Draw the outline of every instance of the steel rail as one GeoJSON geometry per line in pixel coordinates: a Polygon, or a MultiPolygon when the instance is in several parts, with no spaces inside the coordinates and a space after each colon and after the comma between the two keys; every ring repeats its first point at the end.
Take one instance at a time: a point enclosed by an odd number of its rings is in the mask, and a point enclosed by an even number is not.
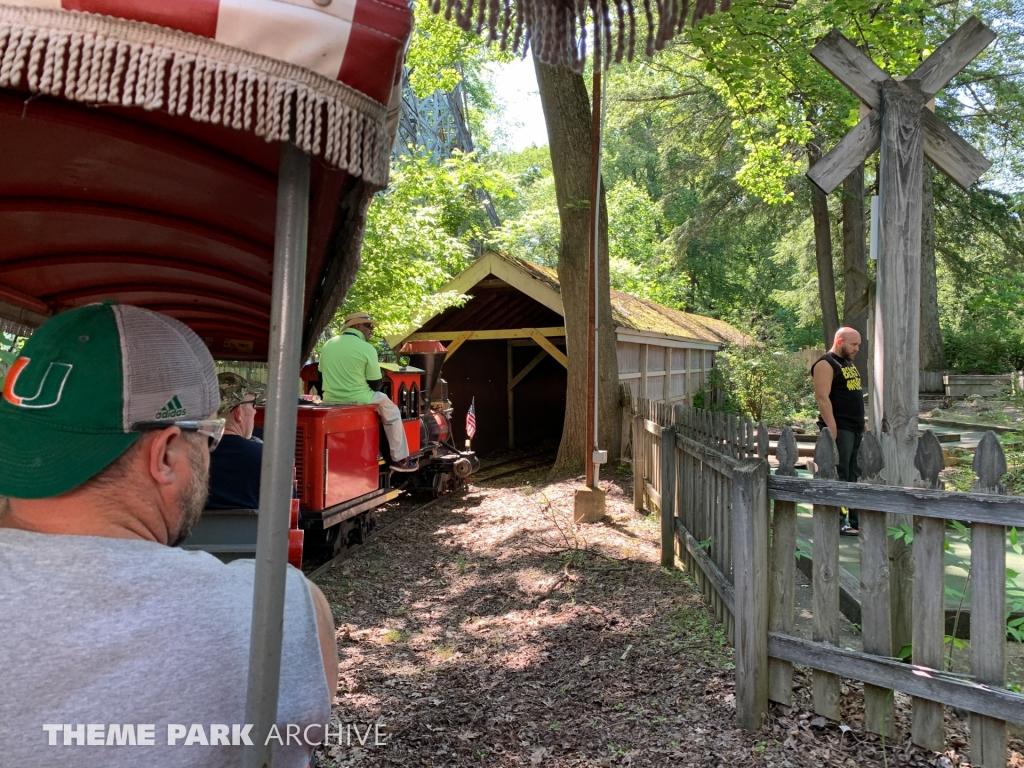
{"type": "MultiPolygon", "coordinates": [[[[307,578],[312,581],[347,559],[354,553],[369,545],[379,537],[392,530],[400,523],[409,517],[422,511],[455,494],[449,494],[444,496],[437,497],[403,513],[385,526],[373,532],[362,542],[347,548],[343,551],[307,574],[307,578]]],[[[514,468],[495,475],[475,479],[486,481],[540,467],[548,463],[548,459],[522,467],[514,468]]],[[[500,467],[524,459],[520,458],[496,464],[490,468],[500,467]]],[[[533,454],[526,457],[528,459],[541,454],[533,454]]]]}
{"type": "Polygon", "coordinates": [[[401,522],[412,515],[424,510],[449,497],[449,495],[436,498],[403,513],[397,518],[382,528],[372,532],[364,541],[349,547],[308,574],[307,578],[312,581],[347,559],[351,555],[369,545],[379,537],[394,529],[401,522]]]}

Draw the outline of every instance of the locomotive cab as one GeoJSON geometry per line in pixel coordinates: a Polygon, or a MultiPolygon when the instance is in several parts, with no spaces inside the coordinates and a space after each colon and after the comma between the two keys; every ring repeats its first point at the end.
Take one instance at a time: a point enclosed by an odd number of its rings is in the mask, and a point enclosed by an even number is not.
{"type": "MultiPolygon", "coordinates": [[[[376,527],[375,508],[396,498],[403,491],[440,496],[457,490],[480,466],[474,451],[460,450],[452,443],[451,410],[445,382],[438,377],[447,350],[439,342],[417,342],[404,345],[400,363],[382,363],[382,390],[400,410],[411,457],[418,466],[413,473],[393,473],[387,460],[389,452],[382,423],[373,405],[318,403],[299,401],[295,450],[295,480],[299,506],[298,527],[306,532],[305,547],[324,547],[334,555],[349,545],[361,543],[376,527]]],[[[255,551],[255,510],[208,510],[184,547],[204,550],[226,557],[251,556],[255,551]]],[[[307,389],[319,379],[315,367],[305,366],[302,377],[307,389]]],[[[266,412],[259,407],[254,421],[262,429],[266,412]]]]}

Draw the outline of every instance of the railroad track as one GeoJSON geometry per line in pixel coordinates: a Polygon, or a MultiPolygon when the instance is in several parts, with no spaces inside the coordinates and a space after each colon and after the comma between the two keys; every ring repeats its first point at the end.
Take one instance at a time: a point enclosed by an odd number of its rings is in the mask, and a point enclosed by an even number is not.
{"type": "Polygon", "coordinates": [[[345,561],[348,557],[366,547],[379,537],[393,529],[405,519],[434,505],[448,496],[441,496],[404,512],[385,526],[374,531],[361,543],[347,547],[340,553],[321,565],[311,572],[306,574],[307,578],[312,581],[335,566],[345,561]]]}
{"type": "MultiPolygon", "coordinates": [[[[363,542],[346,548],[340,553],[305,575],[312,581],[343,562],[349,557],[367,546],[379,537],[392,530],[407,518],[428,508],[448,497],[442,496],[428,501],[404,512],[386,525],[376,530],[363,542]]],[[[490,465],[481,471],[492,473],[475,475],[470,478],[476,483],[493,480],[545,466],[554,458],[554,452],[543,451],[490,465]],[[536,458],[545,457],[523,466],[518,466],[495,473],[492,471],[509,465],[536,458]]]]}
{"type": "Polygon", "coordinates": [[[541,467],[550,465],[555,455],[549,453],[547,457],[539,461],[522,466],[491,474],[480,474],[472,476],[471,480],[475,483],[485,482],[524,472],[541,467]]]}

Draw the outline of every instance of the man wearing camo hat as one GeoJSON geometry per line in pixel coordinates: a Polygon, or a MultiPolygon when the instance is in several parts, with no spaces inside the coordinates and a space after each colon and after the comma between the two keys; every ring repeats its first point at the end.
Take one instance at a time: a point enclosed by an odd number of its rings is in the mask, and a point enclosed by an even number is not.
{"type": "MultiPolygon", "coordinates": [[[[197,335],[175,319],[136,307],[105,302],[58,314],[35,332],[7,373],[0,402],[0,494],[6,497],[0,523],[0,614],[4,622],[0,649],[0,738],[5,766],[73,765],[83,768],[154,766],[241,766],[242,746],[172,739],[172,724],[244,724],[254,583],[254,562],[242,560],[225,565],[207,553],[178,549],[204,508],[209,457],[224,433],[224,420],[215,418],[219,399],[213,359],[197,335]]],[[[288,569],[277,729],[326,723],[337,678],[337,651],[330,608],[321,592],[294,569],[288,569]]],[[[305,767],[311,748],[290,743],[278,750],[275,765],[305,767]]]]}
{"type": "Polygon", "coordinates": [[[206,506],[211,509],[258,509],[263,443],[252,438],[256,413],[256,406],[261,400],[256,387],[238,374],[226,372],[218,375],[221,398],[218,415],[225,420],[224,435],[215,453],[210,456],[210,491],[206,506]]]}

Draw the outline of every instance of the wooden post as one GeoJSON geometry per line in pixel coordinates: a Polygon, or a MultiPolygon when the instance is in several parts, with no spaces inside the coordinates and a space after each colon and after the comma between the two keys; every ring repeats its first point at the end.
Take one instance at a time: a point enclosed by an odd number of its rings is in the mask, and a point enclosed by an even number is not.
{"type": "MultiPolygon", "coordinates": [[[[1006,531],[1004,526],[974,523],[971,528],[972,595],[971,600],[971,671],[977,682],[1002,689],[1006,683],[1005,567],[1006,547],[1006,531]]],[[[993,768],[1006,766],[1006,726],[1004,721],[972,713],[970,719],[971,761],[973,765],[993,768]]],[[[1000,481],[1007,469],[1002,447],[993,432],[987,432],[976,450],[973,466],[977,479],[972,488],[974,492],[1003,495],[1005,491],[1000,481]]]]}
{"type": "MultiPolygon", "coordinates": [[[[942,670],[945,620],[944,581],[944,519],[914,515],[913,522],[914,537],[912,545],[914,560],[913,602],[914,606],[912,659],[914,664],[942,670]]],[[[943,750],[945,730],[943,719],[943,707],[940,703],[920,698],[913,698],[912,739],[914,743],[937,752],[943,750]]],[[[918,441],[915,464],[921,478],[917,486],[942,490],[938,476],[944,465],[940,443],[934,433],[927,431],[918,441]]]]}
{"type": "Polygon", "coordinates": [[[634,510],[641,513],[644,509],[645,471],[646,452],[645,448],[646,444],[644,424],[644,417],[641,406],[643,401],[637,400],[637,411],[632,418],[633,442],[633,479],[634,487],[633,492],[634,510]]]}
{"type": "Polygon", "coordinates": [[[676,450],[675,439],[676,431],[674,427],[664,426],[661,432],[660,459],[660,486],[658,490],[661,496],[660,510],[661,528],[661,566],[667,568],[673,568],[675,561],[675,458],[676,450]]]}
{"type": "MultiPolygon", "coordinates": [[[[767,424],[763,421],[758,423],[757,434],[757,456],[761,458],[767,459],[769,452],[769,437],[767,424]]],[[[794,463],[798,454],[794,453],[794,463]]],[[[793,445],[795,445],[795,436],[793,439],[793,445]]],[[[793,435],[791,429],[789,434],[793,435]]]]}
{"type": "MultiPolygon", "coordinates": [[[[839,646],[839,550],[840,508],[815,504],[814,508],[813,549],[813,640],[824,643],[839,646]]],[[[813,670],[813,698],[815,713],[836,721],[840,720],[840,678],[836,675],[818,670],[813,670]]],[[[837,480],[838,451],[830,431],[824,428],[820,433],[815,449],[816,479],[837,480]]]]}
{"type": "MultiPolygon", "coordinates": [[[[795,577],[796,536],[797,530],[796,503],[775,500],[772,527],[769,580],[769,631],[791,635],[793,630],[796,586],[795,577]]],[[[769,699],[787,705],[791,705],[793,665],[780,659],[769,658],[769,699]]],[[[774,473],[778,476],[796,476],[795,463],[798,456],[798,447],[791,428],[786,426],[779,437],[777,449],[778,469],[774,473]]],[[[759,439],[761,434],[768,436],[763,421],[759,428],[759,439]]]]}
{"type": "Polygon", "coordinates": [[[734,542],[735,556],[735,667],[737,716],[740,727],[757,731],[765,721],[768,704],[768,583],[765,575],[768,571],[768,533],[767,460],[746,461],[735,470],[733,476],[735,528],[737,534],[734,542]]]}
{"type": "MultiPolygon", "coordinates": [[[[865,653],[888,657],[891,653],[888,538],[886,513],[861,509],[859,515],[861,577],[861,613],[863,648],[865,653]]],[[[884,735],[889,738],[896,738],[892,690],[865,683],[865,728],[870,732],[884,735]]],[[[860,482],[875,485],[884,485],[881,473],[884,465],[880,446],[874,434],[869,432],[864,435],[858,454],[858,465],[862,473],[860,482]]]]}
{"type": "Polygon", "coordinates": [[[641,374],[640,381],[640,397],[645,399],[649,397],[648,388],[648,360],[649,356],[647,344],[640,344],[640,370],[641,374]]]}
{"type": "Polygon", "coordinates": [[[508,444],[509,448],[515,448],[515,431],[514,402],[515,398],[514,391],[514,373],[513,348],[511,340],[507,340],[507,386],[508,420],[508,444]]]}
{"type": "MultiPolygon", "coordinates": [[[[915,81],[897,82],[891,79],[881,83],[882,113],[880,176],[880,223],[881,245],[878,258],[874,344],[876,379],[883,384],[874,395],[878,400],[877,408],[883,415],[879,437],[884,463],[884,476],[890,485],[912,487],[919,477],[914,464],[918,437],[920,245],[923,158],[922,108],[925,101],[915,81]]],[[[897,656],[904,645],[912,643],[913,587],[913,562],[903,542],[893,542],[890,575],[892,653],[897,656]]],[[[890,525],[910,525],[908,516],[893,516],[890,525]]]]}

